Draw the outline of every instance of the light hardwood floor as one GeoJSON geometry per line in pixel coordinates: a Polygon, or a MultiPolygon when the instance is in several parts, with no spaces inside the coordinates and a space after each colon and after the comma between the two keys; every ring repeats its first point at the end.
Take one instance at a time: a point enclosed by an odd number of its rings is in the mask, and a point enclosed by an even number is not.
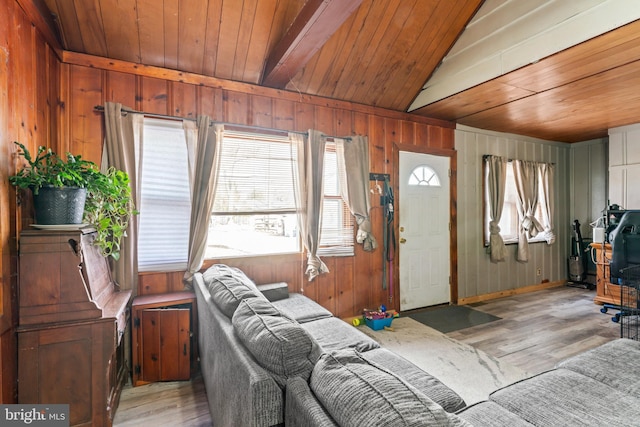
{"type": "MultiPolygon", "coordinates": [[[[476,309],[498,316],[501,320],[446,334],[451,337],[466,343],[533,374],[552,368],[558,361],[597,346],[620,336],[620,326],[610,320],[613,313],[604,314],[600,312],[600,306],[593,304],[594,291],[568,287],[559,287],[537,292],[508,297],[471,305],[476,309]]],[[[133,388],[129,385],[124,389],[114,422],[114,426],[212,426],[202,380],[199,375],[190,381],[156,383],[133,388]]]]}
{"type": "Polygon", "coordinates": [[[614,339],[620,337],[620,325],[611,321],[614,310],[604,315],[600,310],[601,306],[593,303],[595,291],[563,286],[546,290],[498,299],[483,303],[471,304],[473,308],[501,317],[501,320],[446,334],[522,369],[531,374],[535,374],[552,368],[560,361],[614,339]]]}

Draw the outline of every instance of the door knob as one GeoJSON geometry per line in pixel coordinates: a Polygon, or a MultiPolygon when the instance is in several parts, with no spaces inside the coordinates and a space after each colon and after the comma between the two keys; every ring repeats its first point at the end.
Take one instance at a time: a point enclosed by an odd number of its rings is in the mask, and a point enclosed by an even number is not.
{"type": "Polygon", "coordinates": [[[400,242],[401,244],[406,242],[406,239],[404,238],[400,238],[400,242]]]}

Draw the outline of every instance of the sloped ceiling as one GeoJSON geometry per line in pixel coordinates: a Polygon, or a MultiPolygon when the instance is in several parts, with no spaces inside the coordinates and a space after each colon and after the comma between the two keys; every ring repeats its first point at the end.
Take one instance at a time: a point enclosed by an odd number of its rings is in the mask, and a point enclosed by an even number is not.
{"type": "Polygon", "coordinates": [[[572,142],[605,137],[609,128],[639,122],[637,97],[633,94],[638,83],[638,43],[640,35],[640,7],[630,7],[631,3],[617,0],[583,0],[578,2],[558,0],[486,0],[434,74],[426,83],[409,110],[425,116],[446,119],[471,126],[533,136],[544,139],[572,142]]]}
{"type": "Polygon", "coordinates": [[[606,136],[608,128],[639,122],[640,98],[632,95],[640,80],[640,25],[634,15],[640,13],[622,0],[526,0],[162,0],[16,0],[35,4],[57,35],[64,50],[276,88],[443,119],[482,128],[560,141],[574,142],[606,136]],[[483,67],[470,67],[464,57],[474,57],[492,73],[481,73],[483,67]],[[623,19],[609,10],[618,10],[627,4],[623,19]],[[573,35],[587,30],[580,40],[573,35]],[[518,60],[506,61],[507,53],[518,60]],[[522,54],[535,51],[535,58],[522,54]],[[552,50],[534,49],[551,45],[552,50]]]}
{"type": "Polygon", "coordinates": [[[397,110],[405,110],[481,4],[481,0],[251,0],[164,0],[43,0],[56,22],[65,50],[180,70],[210,76],[272,87],[397,110]]]}

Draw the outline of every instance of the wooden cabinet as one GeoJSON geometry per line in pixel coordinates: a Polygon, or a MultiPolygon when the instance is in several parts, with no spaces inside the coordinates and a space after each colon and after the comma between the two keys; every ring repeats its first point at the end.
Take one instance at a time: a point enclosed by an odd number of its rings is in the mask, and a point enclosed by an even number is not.
{"type": "Polygon", "coordinates": [[[194,292],[176,292],[163,294],[141,296],[134,299],[132,306],[132,316],[133,328],[132,341],[133,363],[133,386],[159,381],[190,380],[193,363],[196,359],[197,347],[192,331],[198,330],[195,325],[197,321],[195,296],[194,292]]]}
{"type": "Polygon", "coordinates": [[[124,359],[124,347],[116,342],[117,333],[114,321],[100,320],[22,328],[18,335],[19,356],[19,403],[57,403],[70,405],[70,425],[110,426],[117,407],[122,386],[126,379],[124,359]]]}
{"type": "Polygon", "coordinates": [[[596,268],[596,295],[593,301],[598,304],[606,304],[619,305],[621,295],[620,290],[620,286],[616,284],[610,283],[610,271],[609,264],[612,253],[611,245],[607,243],[591,243],[590,245],[595,252],[596,268]]]}
{"type": "Polygon", "coordinates": [[[48,231],[31,230],[22,232],[20,238],[18,355],[18,403],[69,403],[70,425],[111,426],[127,374],[123,339],[128,323],[128,306],[132,291],[120,291],[111,278],[108,262],[92,244],[96,234],[93,229],[48,231]]]}

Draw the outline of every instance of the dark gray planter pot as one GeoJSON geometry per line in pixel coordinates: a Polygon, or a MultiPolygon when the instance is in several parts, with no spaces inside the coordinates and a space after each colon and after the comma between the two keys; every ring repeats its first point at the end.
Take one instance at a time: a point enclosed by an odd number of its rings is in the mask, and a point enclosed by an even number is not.
{"type": "Polygon", "coordinates": [[[37,225],[81,224],[83,216],[86,197],[86,189],[78,187],[41,187],[37,196],[34,193],[34,204],[36,220],[37,225]]]}

